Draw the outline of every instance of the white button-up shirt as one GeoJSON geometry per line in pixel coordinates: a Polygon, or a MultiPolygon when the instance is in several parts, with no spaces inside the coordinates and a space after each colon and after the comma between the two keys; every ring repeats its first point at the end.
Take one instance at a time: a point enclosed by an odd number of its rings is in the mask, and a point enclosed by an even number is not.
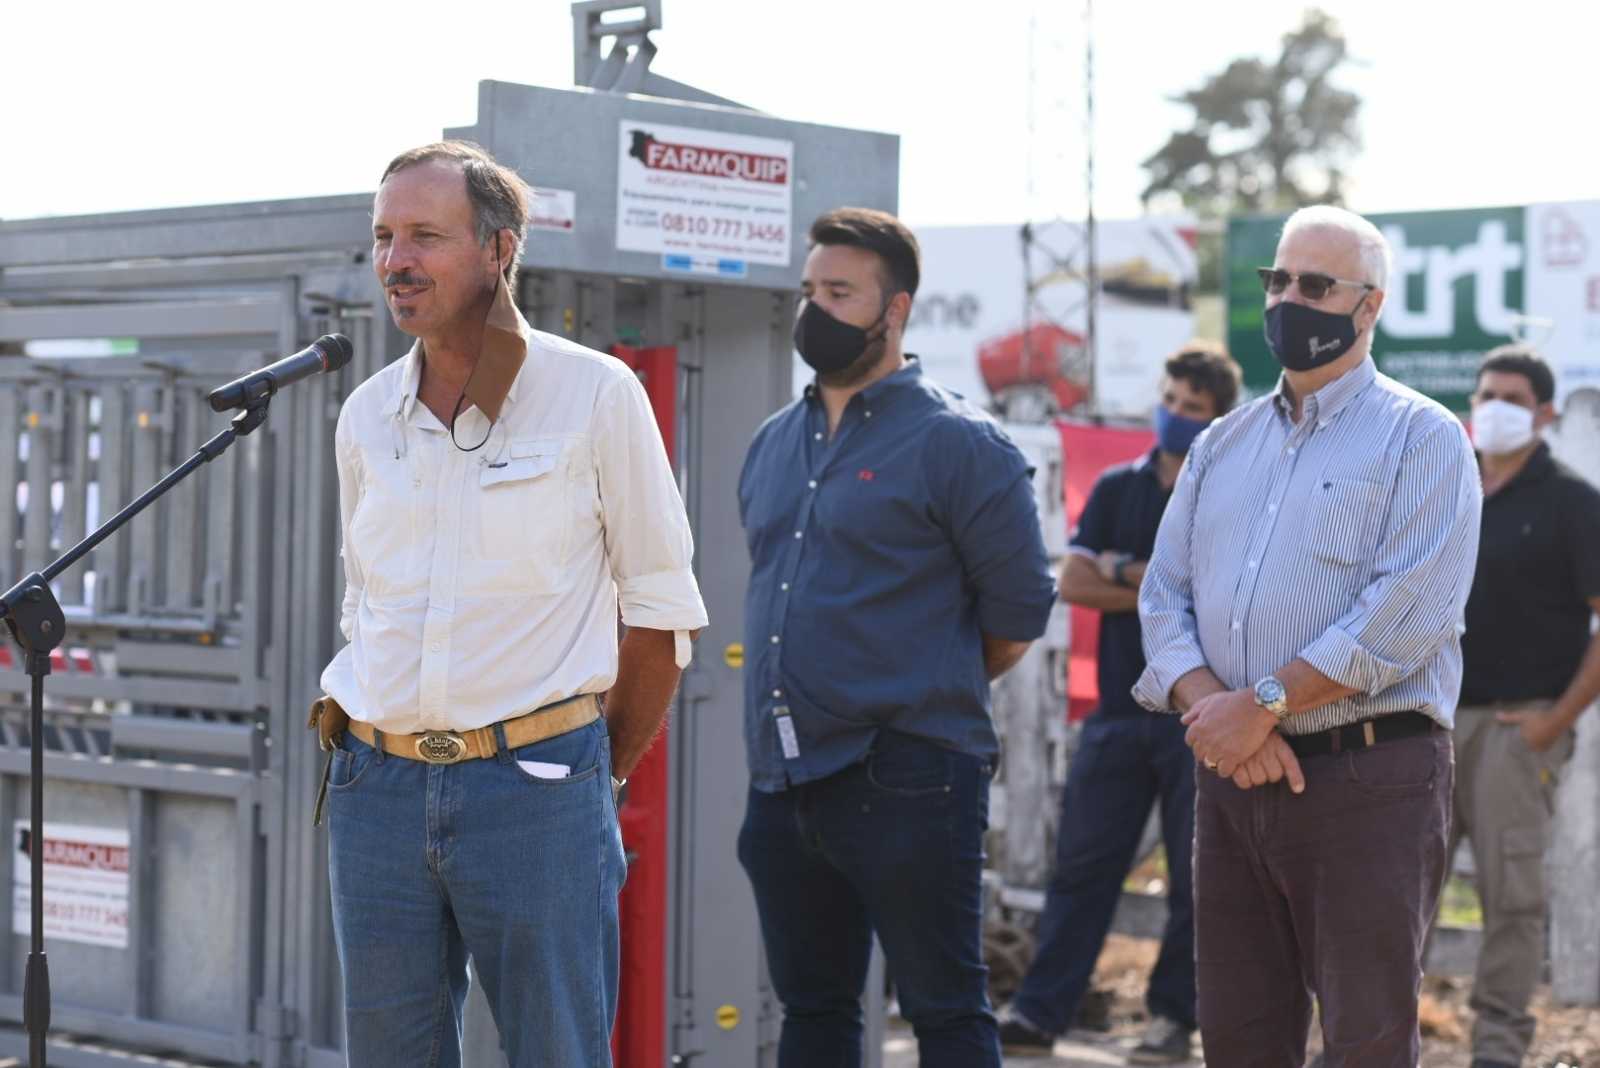
{"type": "MultiPolygon", "coordinates": [[[[346,584],[339,626],[349,642],[323,671],[322,688],[350,714],[388,733],[475,729],[578,694],[605,692],[615,683],[618,664],[618,612],[627,626],[673,631],[697,630],[708,622],[692,566],[693,544],[685,510],[643,388],[634,373],[614,358],[524,326],[528,352],[485,446],[467,453],[453,445],[449,431],[417,397],[422,367],[420,344],[357,388],[341,409],[335,437],[346,584]]],[[[470,447],[491,429],[481,411],[471,406],[456,419],[456,439],[470,447]]]]}

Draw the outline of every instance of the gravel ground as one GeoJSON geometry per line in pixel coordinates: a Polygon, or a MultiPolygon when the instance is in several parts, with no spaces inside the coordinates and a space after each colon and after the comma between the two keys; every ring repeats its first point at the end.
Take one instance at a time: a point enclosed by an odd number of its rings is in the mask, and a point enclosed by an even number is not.
{"type": "MultiPolygon", "coordinates": [[[[1097,1068],[1125,1063],[1122,1054],[1136,1042],[1147,1021],[1143,1004],[1144,980],[1157,954],[1158,942],[1112,934],[1098,964],[1094,984],[1112,994],[1110,1033],[1071,1032],[1058,1043],[1053,1058],[1007,1058],[1007,1068],[1033,1066],[1056,1068],[1097,1068]]],[[[1535,998],[1534,1010],[1539,1020],[1538,1034],[1526,1063],[1527,1068],[1600,1068],[1600,1008],[1552,1005],[1548,987],[1541,987],[1535,998]]],[[[1467,1006],[1471,983],[1459,978],[1429,977],[1425,982],[1421,1011],[1424,1046],[1420,1068],[1470,1068],[1471,1013],[1467,1006]]],[[[884,1047],[884,1068],[915,1068],[917,1061],[914,1036],[902,1021],[893,1020],[884,1047]]],[[[1321,1044],[1314,1025],[1310,1046],[1313,1056],[1321,1044]]],[[[1201,1065],[1198,1041],[1193,1065],[1201,1065]]]]}

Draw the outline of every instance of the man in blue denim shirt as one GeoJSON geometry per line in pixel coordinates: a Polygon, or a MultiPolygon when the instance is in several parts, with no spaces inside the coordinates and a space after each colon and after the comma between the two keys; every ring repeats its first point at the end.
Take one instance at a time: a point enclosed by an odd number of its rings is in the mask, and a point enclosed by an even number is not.
{"type": "Polygon", "coordinates": [[[989,681],[1013,666],[1044,629],[1055,598],[1026,460],[995,423],[972,404],[929,380],[900,346],[921,270],[915,237],[893,216],[864,209],[838,209],[812,224],[795,347],[818,375],[803,397],[767,420],[752,443],[739,484],[740,509],[754,566],[746,602],[746,736],[752,783],[738,854],[753,884],[775,990],[784,1006],[779,1068],[859,1065],[862,1039],[861,1003],[873,932],[884,947],[903,1013],[916,1030],[923,1068],[999,1068],[1000,1054],[980,950],[982,840],[997,742],[989,712],[989,681]]]}

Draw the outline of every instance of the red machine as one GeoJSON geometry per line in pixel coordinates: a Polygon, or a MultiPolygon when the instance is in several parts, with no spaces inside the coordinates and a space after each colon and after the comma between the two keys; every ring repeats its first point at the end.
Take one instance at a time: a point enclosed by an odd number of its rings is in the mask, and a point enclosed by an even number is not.
{"type": "Polygon", "coordinates": [[[1071,411],[1087,397],[1087,358],[1083,338],[1052,323],[1046,322],[984,342],[979,348],[978,361],[981,376],[990,393],[1002,407],[1010,409],[1012,398],[1019,394],[1042,393],[1037,409],[1042,413],[1071,411]]]}

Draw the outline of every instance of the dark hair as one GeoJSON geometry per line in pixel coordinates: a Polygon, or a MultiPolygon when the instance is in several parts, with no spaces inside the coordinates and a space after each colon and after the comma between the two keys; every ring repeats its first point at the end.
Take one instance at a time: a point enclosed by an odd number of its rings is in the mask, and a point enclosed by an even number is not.
{"type": "Polygon", "coordinates": [[[914,298],[920,279],[920,248],[914,235],[898,218],[886,212],[865,208],[845,207],[832,210],[818,217],[810,227],[809,238],[811,245],[858,247],[874,254],[882,261],[881,279],[886,299],[901,291],[914,298]]]}
{"type": "Polygon", "coordinates": [[[1555,376],[1548,363],[1531,346],[1514,343],[1496,347],[1488,352],[1480,363],[1475,381],[1475,386],[1486,372],[1516,373],[1527,377],[1538,404],[1552,403],[1555,395],[1555,376]]]}
{"type": "Polygon", "coordinates": [[[1168,377],[1187,381],[1195,389],[1207,393],[1214,399],[1217,416],[1227,413],[1237,401],[1242,381],[1241,368],[1220,344],[1197,339],[1189,342],[1165,361],[1164,370],[1168,377]]]}
{"type": "Polygon", "coordinates": [[[459,164],[465,179],[467,192],[473,210],[476,236],[482,246],[501,230],[509,228],[515,235],[515,248],[504,269],[507,285],[514,284],[517,268],[521,258],[529,208],[527,185],[514,170],[495,161],[481,146],[469,141],[446,140],[413,148],[395,157],[384,170],[380,184],[396,172],[425,162],[448,161],[459,164]]]}

